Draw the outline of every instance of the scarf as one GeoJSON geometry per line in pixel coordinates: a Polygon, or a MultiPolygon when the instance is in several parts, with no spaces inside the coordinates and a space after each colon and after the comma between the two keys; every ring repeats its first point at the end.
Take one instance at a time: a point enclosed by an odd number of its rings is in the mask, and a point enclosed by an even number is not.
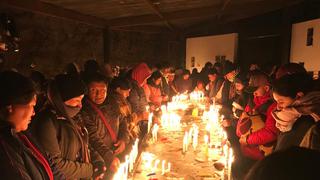
{"type": "Polygon", "coordinates": [[[279,111],[280,110],[273,110],[272,115],[276,121],[276,127],[282,132],[287,132],[291,130],[293,126],[297,119],[303,115],[309,115],[313,117],[315,121],[319,121],[320,119],[320,92],[318,91],[314,91],[316,92],[311,92],[304,96],[294,101],[290,106],[279,111]]]}

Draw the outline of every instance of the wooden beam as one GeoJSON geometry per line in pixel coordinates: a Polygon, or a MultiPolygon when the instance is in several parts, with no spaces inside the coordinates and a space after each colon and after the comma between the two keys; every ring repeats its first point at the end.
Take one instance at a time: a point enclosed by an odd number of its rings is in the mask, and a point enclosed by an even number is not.
{"type": "MultiPolygon", "coordinates": [[[[168,21],[176,20],[181,19],[195,18],[204,17],[208,17],[215,16],[219,10],[221,8],[218,6],[209,6],[209,7],[190,9],[167,13],[162,13],[162,14],[166,19],[168,21]]],[[[109,20],[107,24],[112,27],[122,27],[129,26],[142,25],[154,23],[159,22],[163,22],[163,19],[161,19],[156,15],[143,15],[139,16],[136,16],[124,18],[121,18],[109,20]]]]}
{"type": "Polygon", "coordinates": [[[106,25],[106,21],[103,19],[97,18],[89,15],[85,15],[72,10],[65,9],[55,5],[39,1],[40,0],[1,0],[1,3],[2,7],[10,7],[14,8],[21,9],[35,13],[43,14],[49,16],[66,19],[69,20],[74,21],[101,28],[104,28],[106,25]]]}
{"type": "Polygon", "coordinates": [[[144,0],[144,1],[155,13],[156,14],[157,14],[159,18],[163,21],[170,30],[175,31],[175,29],[171,23],[170,25],[170,23],[160,11],[148,0],[144,0]]]}
{"type": "Polygon", "coordinates": [[[229,4],[230,4],[231,0],[223,0],[222,5],[220,11],[217,16],[217,19],[220,19],[223,13],[223,12],[229,4]]]}

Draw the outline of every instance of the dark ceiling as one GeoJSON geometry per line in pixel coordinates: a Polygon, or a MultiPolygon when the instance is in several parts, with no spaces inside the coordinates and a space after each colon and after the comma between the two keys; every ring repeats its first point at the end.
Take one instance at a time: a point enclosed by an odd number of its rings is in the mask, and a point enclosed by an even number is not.
{"type": "Polygon", "coordinates": [[[5,0],[10,6],[25,6],[24,9],[33,9],[33,11],[41,11],[46,14],[52,14],[56,16],[62,16],[91,24],[99,24],[99,26],[108,26],[114,29],[161,29],[173,31],[177,31],[183,29],[208,21],[212,23],[217,22],[225,22],[237,20],[255,16],[290,6],[298,3],[304,0],[39,0],[5,0]]]}

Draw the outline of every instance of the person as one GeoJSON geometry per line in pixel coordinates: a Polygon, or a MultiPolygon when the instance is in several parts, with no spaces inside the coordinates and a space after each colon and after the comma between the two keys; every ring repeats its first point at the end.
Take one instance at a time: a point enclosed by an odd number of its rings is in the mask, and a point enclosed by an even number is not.
{"type": "Polygon", "coordinates": [[[223,83],[223,79],[219,76],[217,70],[212,68],[208,72],[208,78],[209,82],[206,87],[206,88],[208,92],[208,96],[211,100],[212,99],[216,96],[217,92],[221,87],[223,83]]]}
{"type": "Polygon", "coordinates": [[[240,73],[236,76],[235,80],[235,84],[236,94],[233,101],[232,106],[232,111],[235,118],[240,118],[240,117],[243,112],[246,105],[248,104],[250,98],[251,99],[252,99],[251,94],[245,91],[245,87],[246,88],[248,84],[248,80],[244,74],[245,73],[240,73]]]}
{"type": "Polygon", "coordinates": [[[37,179],[42,180],[65,179],[65,177],[59,172],[50,159],[35,142],[27,131],[30,121],[35,114],[34,107],[36,104],[36,90],[31,80],[24,76],[18,73],[10,71],[5,71],[0,73],[0,82],[2,85],[0,88],[0,167],[2,171],[1,178],[6,179],[37,179]]]}
{"type": "Polygon", "coordinates": [[[189,70],[184,69],[181,77],[178,77],[178,78],[174,80],[174,86],[178,93],[180,93],[180,94],[188,92],[189,94],[192,90],[192,80],[190,78],[190,74],[189,70]]]}
{"type": "Polygon", "coordinates": [[[38,71],[32,70],[29,77],[35,84],[37,91],[37,103],[35,107],[35,112],[37,113],[44,107],[47,102],[46,92],[47,88],[47,82],[48,82],[46,78],[42,73],[38,71]]]}
{"type": "Polygon", "coordinates": [[[199,74],[199,78],[206,84],[208,83],[208,77],[207,79],[208,75],[208,72],[212,67],[213,66],[211,62],[207,61],[209,62],[206,62],[204,66],[201,70],[199,74]]]}
{"type": "Polygon", "coordinates": [[[157,65],[158,68],[162,76],[161,77],[161,81],[160,85],[161,91],[162,96],[169,96],[170,92],[170,88],[168,82],[168,76],[170,72],[170,64],[168,62],[164,62],[162,63],[157,65]]]}
{"type": "Polygon", "coordinates": [[[127,124],[126,119],[122,118],[119,112],[115,111],[114,104],[106,104],[105,101],[107,97],[107,90],[108,86],[106,83],[105,78],[102,74],[96,73],[89,76],[87,80],[88,92],[83,101],[83,107],[79,115],[83,120],[84,124],[88,131],[89,135],[89,140],[90,144],[95,151],[97,151],[104,160],[105,164],[108,169],[109,174],[115,173],[120,164],[119,156],[125,149],[126,145],[128,142],[128,135],[127,124]]]}
{"type": "Polygon", "coordinates": [[[91,59],[87,60],[84,64],[84,69],[81,73],[80,71],[80,75],[83,81],[86,82],[88,77],[92,74],[99,73],[100,71],[99,65],[97,61],[93,59],[91,59]]]}
{"type": "Polygon", "coordinates": [[[287,63],[289,64],[285,64],[281,66],[280,66],[276,72],[275,77],[275,79],[279,79],[281,77],[285,75],[299,73],[307,73],[306,69],[301,65],[297,63],[287,63]]]}
{"type": "MultiPolygon", "coordinates": [[[[320,109],[318,108],[320,101],[320,92],[315,92],[311,93],[312,89],[312,78],[306,73],[296,73],[289,75],[285,75],[278,79],[273,83],[273,96],[277,104],[277,109],[272,112],[272,114],[276,121],[276,126],[281,132],[278,137],[277,144],[275,149],[276,151],[285,149],[289,148],[293,146],[299,146],[301,143],[308,130],[314,125],[316,120],[320,120],[317,116],[320,114],[320,111],[309,111],[311,109],[320,109]],[[309,113],[304,112],[308,108],[309,113]],[[303,100],[303,104],[302,105],[301,100],[303,100]]],[[[319,142],[311,147],[312,148],[320,147],[320,142],[319,142]]]]}
{"type": "Polygon", "coordinates": [[[65,74],[58,74],[49,84],[47,96],[49,101],[49,105],[36,115],[31,125],[30,131],[35,139],[53,159],[57,166],[68,179],[92,178],[91,177],[97,178],[104,174],[103,160],[91,150],[89,155],[88,143],[88,134],[80,119],[77,119],[76,116],[79,112],[82,106],[81,101],[84,95],[85,87],[81,80],[77,77],[65,74]]]}
{"type": "Polygon", "coordinates": [[[147,132],[147,122],[149,114],[146,107],[148,106],[146,95],[144,91],[143,86],[147,84],[147,80],[151,75],[151,71],[148,66],[148,65],[144,63],[140,63],[133,68],[130,74],[130,80],[129,80],[132,86],[132,88],[128,97],[128,100],[131,106],[132,110],[132,112],[136,114],[138,119],[139,123],[140,130],[139,139],[142,140],[147,132]]]}
{"type": "Polygon", "coordinates": [[[162,103],[166,102],[168,100],[168,96],[163,96],[161,92],[161,86],[162,76],[160,72],[158,71],[154,71],[151,76],[148,80],[147,87],[149,90],[150,91],[149,100],[151,104],[152,105],[156,107],[154,108],[158,108],[160,107],[162,103]]]}
{"type": "Polygon", "coordinates": [[[319,179],[318,166],[316,166],[320,160],[320,155],[319,151],[312,150],[304,148],[294,147],[281,151],[276,152],[268,156],[264,159],[256,163],[246,176],[244,180],[282,180],[286,179],[295,180],[302,180],[300,179],[309,180],[319,179]]]}
{"type": "Polygon", "coordinates": [[[204,96],[207,96],[207,92],[205,88],[204,82],[203,82],[200,80],[199,79],[196,83],[196,87],[194,88],[194,92],[199,92],[203,93],[204,96]]]}
{"type": "Polygon", "coordinates": [[[271,96],[271,86],[269,78],[266,74],[261,71],[255,71],[251,76],[249,80],[249,85],[246,89],[247,92],[253,92],[254,99],[249,102],[237,123],[236,133],[239,138],[241,153],[237,153],[242,155],[234,164],[235,168],[241,172],[238,176],[244,176],[241,173],[247,172],[248,169],[252,166],[255,161],[263,159],[267,155],[271,153],[279,132],[275,125],[275,120],[270,113],[276,108],[276,104],[273,100],[271,96]]]}
{"type": "Polygon", "coordinates": [[[75,62],[70,62],[72,63],[68,63],[65,68],[64,71],[65,74],[68,74],[76,76],[80,76],[80,70],[79,65],[75,62]]]}

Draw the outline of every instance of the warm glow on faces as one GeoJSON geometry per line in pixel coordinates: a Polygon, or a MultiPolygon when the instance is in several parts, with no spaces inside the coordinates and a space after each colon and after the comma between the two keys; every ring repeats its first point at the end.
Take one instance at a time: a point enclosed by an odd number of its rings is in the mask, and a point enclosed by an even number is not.
{"type": "Polygon", "coordinates": [[[209,74],[208,77],[209,81],[213,82],[214,81],[216,80],[217,75],[215,74],[209,74]]]}
{"type": "Polygon", "coordinates": [[[189,74],[185,74],[184,76],[183,74],[183,79],[186,80],[188,80],[190,76],[189,74]]]}
{"type": "Polygon", "coordinates": [[[259,97],[263,96],[267,93],[269,92],[269,86],[264,86],[266,85],[262,86],[258,86],[260,87],[255,91],[254,91],[253,95],[255,96],[253,97],[259,97]]]}
{"type": "Polygon", "coordinates": [[[290,97],[282,96],[278,94],[275,92],[273,92],[273,97],[274,99],[277,103],[277,109],[280,110],[289,106],[293,103],[295,99],[294,99],[290,97]]]}
{"type": "Polygon", "coordinates": [[[85,95],[81,95],[77,97],[75,97],[64,102],[65,105],[72,107],[80,107],[81,109],[82,105],[82,100],[84,96],[85,95]]]}
{"type": "Polygon", "coordinates": [[[11,105],[7,107],[9,113],[8,118],[9,123],[11,123],[17,133],[18,132],[27,130],[28,126],[31,121],[31,117],[35,115],[34,108],[34,107],[36,104],[36,94],[29,103],[25,104],[11,105]]]}
{"type": "Polygon", "coordinates": [[[160,78],[158,79],[157,79],[154,81],[155,85],[160,85],[161,81],[161,78],[160,78]]]}
{"type": "Polygon", "coordinates": [[[126,90],[124,90],[118,87],[116,90],[116,92],[123,96],[125,98],[127,98],[130,94],[130,89],[126,90]]]}
{"type": "Polygon", "coordinates": [[[96,104],[101,104],[105,101],[107,94],[107,86],[105,82],[91,82],[88,87],[89,89],[88,98],[96,104]]]}
{"type": "Polygon", "coordinates": [[[235,78],[236,74],[235,70],[233,71],[232,71],[225,75],[226,78],[231,82],[233,82],[235,78]]]}
{"type": "Polygon", "coordinates": [[[235,83],[235,86],[236,90],[241,91],[244,89],[244,85],[240,83],[235,83]]]}

